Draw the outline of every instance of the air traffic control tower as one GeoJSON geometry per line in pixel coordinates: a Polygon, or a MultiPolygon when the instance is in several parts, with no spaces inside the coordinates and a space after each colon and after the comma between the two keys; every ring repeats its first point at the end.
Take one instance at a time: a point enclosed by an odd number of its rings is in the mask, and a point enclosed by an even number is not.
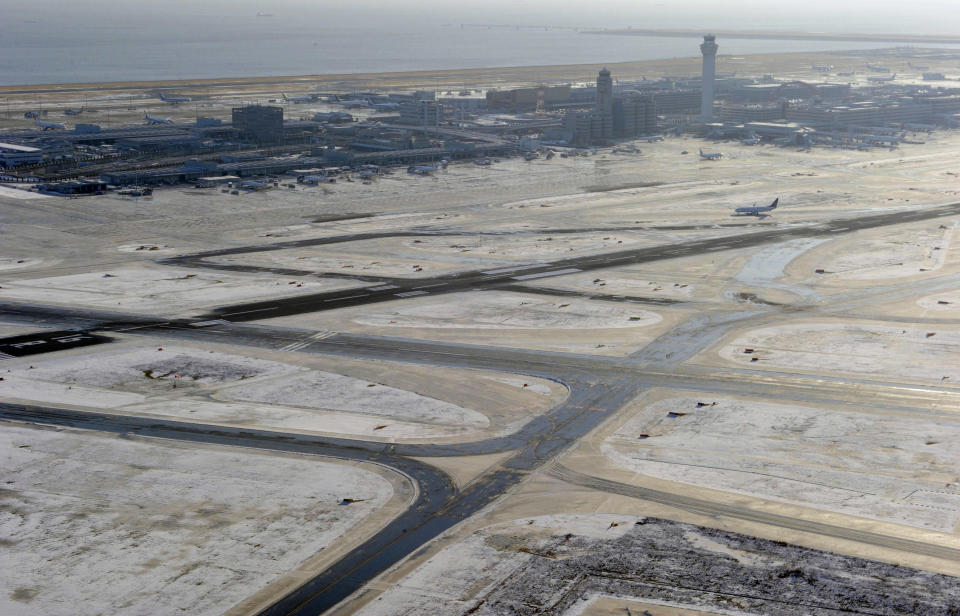
{"type": "Polygon", "coordinates": [[[718,49],[714,34],[708,34],[704,36],[704,41],[700,46],[703,57],[702,66],[702,83],[701,120],[704,122],[711,122],[713,118],[713,99],[716,57],[718,49]]]}

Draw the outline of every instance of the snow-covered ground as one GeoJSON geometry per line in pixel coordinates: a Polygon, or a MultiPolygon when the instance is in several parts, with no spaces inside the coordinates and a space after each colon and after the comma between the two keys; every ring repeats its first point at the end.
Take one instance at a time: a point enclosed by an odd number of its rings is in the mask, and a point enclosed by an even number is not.
{"type": "Polygon", "coordinates": [[[403,238],[397,249],[452,256],[458,255],[494,259],[500,258],[509,259],[533,260],[567,258],[573,256],[636,248],[652,244],[649,238],[635,232],[611,232],[569,233],[555,234],[545,233],[533,234],[521,233],[498,235],[431,236],[427,237],[403,238]]]}
{"type": "Polygon", "coordinates": [[[8,396],[16,396],[16,385],[26,380],[121,391],[149,393],[168,391],[175,386],[187,391],[203,386],[220,385],[258,377],[270,376],[297,370],[296,366],[239,355],[228,354],[183,346],[136,347],[104,348],[94,352],[31,359],[30,365],[22,361],[9,369],[13,380],[0,382],[0,392],[8,396]]]}
{"type": "Polygon", "coordinates": [[[472,534],[439,552],[377,598],[356,612],[356,616],[393,616],[419,614],[430,614],[434,616],[459,616],[473,607],[477,600],[533,559],[532,555],[521,550],[507,549],[501,539],[502,535],[530,535],[560,530],[595,539],[615,538],[630,530],[634,520],[627,520],[628,516],[598,514],[590,516],[570,515],[546,515],[488,527],[472,534]],[[611,527],[611,522],[619,523],[611,527]]]}
{"type": "Polygon", "coordinates": [[[960,484],[950,483],[960,462],[960,452],[953,445],[960,436],[960,425],[953,421],[886,413],[858,412],[763,402],[759,399],[704,396],[671,396],[645,403],[632,417],[603,442],[602,451],[616,465],[647,476],[923,528],[951,534],[960,518],[960,484]]]}
{"type": "Polygon", "coordinates": [[[825,373],[852,374],[877,378],[959,383],[960,379],[960,363],[956,359],[960,350],[960,330],[955,326],[936,325],[926,328],[872,324],[845,324],[838,322],[796,323],[752,329],[734,337],[718,349],[720,356],[727,361],[761,370],[802,371],[825,373]]]}
{"type": "Polygon", "coordinates": [[[482,413],[408,391],[327,372],[313,371],[305,374],[297,374],[267,381],[238,385],[221,391],[219,397],[230,400],[315,409],[320,409],[375,416],[381,419],[387,418],[445,426],[460,426],[470,429],[485,428],[490,422],[482,413]]]}
{"type": "Polygon", "coordinates": [[[960,309],[960,289],[924,296],[915,303],[923,309],[941,312],[954,312],[960,309]]]}
{"type": "Polygon", "coordinates": [[[0,271],[21,269],[22,268],[35,267],[43,263],[43,259],[37,258],[0,257],[0,271]]]}
{"type": "Polygon", "coordinates": [[[375,381],[286,363],[183,346],[101,347],[94,351],[13,361],[0,382],[0,396],[5,398],[86,407],[200,422],[361,436],[384,439],[427,439],[463,437],[490,429],[504,430],[550,403],[554,390],[547,382],[537,379],[512,377],[498,373],[460,374],[472,380],[470,390],[483,388],[472,384],[490,379],[502,383],[501,390],[515,389],[530,393],[516,399],[505,393],[485,398],[475,393],[466,396],[466,401],[498,407],[513,399],[517,412],[511,414],[491,407],[501,424],[492,427],[490,418],[478,409],[375,381]],[[544,400],[538,404],[530,403],[530,396],[544,400]]]}
{"type": "Polygon", "coordinates": [[[7,425],[0,433],[0,457],[5,483],[0,499],[0,531],[5,563],[0,569],[0,613],[21,616],[73,616],[79,613],[125,615],[172,614],[218,615],[357,528],[363,520],[387,503],[393,493],[390,483],[375,472],[323,459],[158,440],[133,439],[72,430],[47,430],[7,425]],[[356,500],[347,507],[339,504],[344,497],[356,500]]]}
{"type": "Polygon", "coordinates": [[[936,272],[942,269],[950,252],[956,223],[935,221],[913,226],[887,228],[860,232],[851,237],[828,242],[810,250],[804,257],[798,259],[786,271],[796,277],[807,279],[814,277],[818,282],[840,284],[852,282],[867,282],[903,278],[936,272]],[[824,270],[819,274],[815,274],[815,270],[824,270]]]}
{"type": "Polygon", "coordinates": [[[387,310],[374,308],[358,314],[353,320],[361,325],[430,328],[525,329],[589,329],[645,327],[660,322],[662,317],[655,313],[615,302],[596,302],[579,298],[557,298],[531,294],[486,291],[459,295],[461,301],[451,301],[450,296],[395,304],[387,310]]]}
{"type": "Polygon", "coordinates": [[[33,279],[4,281],[0,290],[0,300],[17,300],[39,303],[49,303],[139,312],[150,314],[175,314],[215,306],[254,300],[265,297],[281,297],[364,286],[362,282],[326,279],[296,280],[271,274],[236,274],[225,272],[209,272],[191,269],[154,266],[150,267],[123,267],[86,273],[33,279]]]}
{"type": "Polygon", "coordinates": [[[351,254],[343,248],[348,244],[329,246],[316,246],[211,257],[205,260],[211,264],[240,265],[261,267],[294,269],[316,273],[338,273],[379,276],[421,278],[433,275],[439,275],[470,268],[469,266],[425,255],[418,258],[399,258],[381,254],[374,247],[366,254],[351,254]]]}

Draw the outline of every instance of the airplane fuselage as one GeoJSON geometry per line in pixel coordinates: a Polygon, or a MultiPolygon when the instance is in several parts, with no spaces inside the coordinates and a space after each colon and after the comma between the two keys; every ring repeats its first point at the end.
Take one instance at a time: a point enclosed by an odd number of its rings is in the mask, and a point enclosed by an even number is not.
{"type": "Polygon", "coordinates": [[[778,207],[779,198],[776,198],[769,206],[758,206],[742,207],[734,209],[735,215],[741,216],[741,215],[761,217],[774,210],[778,207]]]}
{"type": "Polygon", "coordinates": [[[145,118],[146,122],[150,125],[171,124],[175,123],[171,119],[167,118],[155,118],[148,116],[150,115],[145,114],[145,118]]]}

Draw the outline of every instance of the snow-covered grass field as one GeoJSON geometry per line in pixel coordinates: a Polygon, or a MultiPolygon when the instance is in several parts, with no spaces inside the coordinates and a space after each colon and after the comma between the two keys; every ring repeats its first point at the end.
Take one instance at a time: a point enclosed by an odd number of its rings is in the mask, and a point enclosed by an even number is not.
{"type": "Polygon", "coordinates": [[[126,615],[167,614],[217,615],[297,567],[300,563],[346,536],[390,500],[393,492],[390,482],[371,470],[324,459],[167,441],[135,439],[80,431],[41,429],[7,425],[0,432],[0,458],[5,482],[0,494],[0,542],[4,553],[0,576],[0,613],[21,616],[74,616],[79,613],[126,615]],[[343,498],[355,499],[349,506],[339,505],[343,498]]]}

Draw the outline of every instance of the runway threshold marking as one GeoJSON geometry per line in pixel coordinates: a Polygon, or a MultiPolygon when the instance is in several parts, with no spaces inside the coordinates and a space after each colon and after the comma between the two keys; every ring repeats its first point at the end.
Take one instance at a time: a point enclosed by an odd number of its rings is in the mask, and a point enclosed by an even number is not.
{"type": "Polygon", "coordinates": [[[280,348],[279,350],[285,352],[293,352],[301,350],[316,341],[322,340],[334,337],[338,335],[338,332],[326,330],[320,330],[304,340],[299,340],[280,348]]]}
{"type": "Polygon", "coordinates": [[[420,289],[437,287],[441,286],[445,286],[449,283],[443,282],[441,283],[437,283],[425,285],[417,286],[419,287],[414,287],[414,289],[420,289]]]}
{"type": "Polygon", "coordinates": [[[511,277],[514,280],[518,280],[518,281],[549,277],[575,273],[581,272],[583,270],[576,268],[566,268],[568,269],[557,270],[511,277]]]}

